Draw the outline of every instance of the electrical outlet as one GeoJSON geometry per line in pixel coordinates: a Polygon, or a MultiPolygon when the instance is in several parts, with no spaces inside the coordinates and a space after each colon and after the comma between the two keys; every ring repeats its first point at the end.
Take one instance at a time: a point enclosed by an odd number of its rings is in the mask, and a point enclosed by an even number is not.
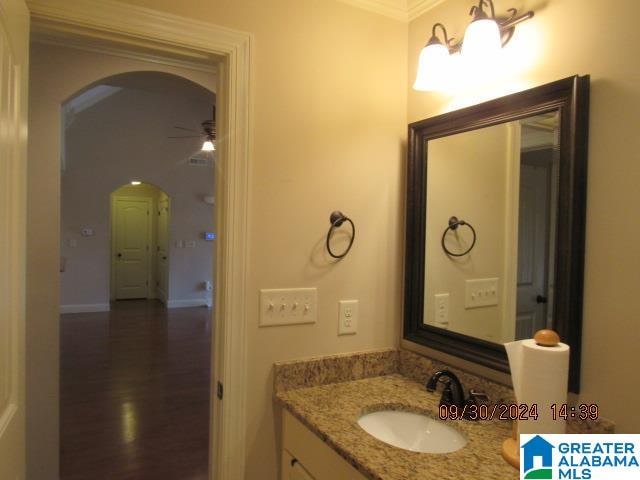
{"type": "Polygon", "coordinates": [[[444,328],[448,328],[449,322],[448,316],[449,310],[449,293],[443,293],[434,295],[435,313],[435,323],[437,327],[444,328]]]}
{"type": "Polygon", "coordinates": [[[264,327],[268,326],[302,324],[316,323],[317,317],[317,288],[300,288],[298,289],[264,289],[260,290],[260,311],[259,326],[264,327]]]}
{"type": "Polygon", "coordinates": [[[496,306],[499,302],[499,278],[488,278],[486,279],[481,279],[467,280],[465,283],[465,308],[467,309],[490,306],[496,306]]]}
{"type": "Polygon", "coordinates": [[[357,333],[358,311],[358,300],[341,300],[339,303],[339,324],[338,335],[354,334],[357,333]]]}

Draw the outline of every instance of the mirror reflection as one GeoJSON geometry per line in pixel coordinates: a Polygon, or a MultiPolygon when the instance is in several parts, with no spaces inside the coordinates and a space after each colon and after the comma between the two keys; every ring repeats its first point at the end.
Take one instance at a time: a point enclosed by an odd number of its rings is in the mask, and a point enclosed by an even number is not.
{"type": "Polygon", "coordinates": [[[559,179],[559,115],[557,110],[483,128],[429,140],[424,144],[427,161],[424,324],[497,343],[531,337],[536,330],[553,326],[553,311],[559,179]]]}

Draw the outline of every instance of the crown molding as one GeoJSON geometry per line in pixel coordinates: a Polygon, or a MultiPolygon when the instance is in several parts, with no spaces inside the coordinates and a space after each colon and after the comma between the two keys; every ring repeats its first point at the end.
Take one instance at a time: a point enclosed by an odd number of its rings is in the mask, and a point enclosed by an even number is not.
{"type": "Polygon", "coordinates": [[[447,0],[407,0],[407,18],[409,22],[410,22],[419,17],[430,10],[441,4],[447,0]]]}
{"type": "Polygon", "coordinates": [[[446,0],[338,0],[344,3],[381,15],[400,21],[409,22],[415,19],[446,0]]]}
{"type": "Polygon", "coordinates": [[[340,1],[358,8],[391,18],[396,20],[407,21],[407,0],[338,0],[340,1]]]}

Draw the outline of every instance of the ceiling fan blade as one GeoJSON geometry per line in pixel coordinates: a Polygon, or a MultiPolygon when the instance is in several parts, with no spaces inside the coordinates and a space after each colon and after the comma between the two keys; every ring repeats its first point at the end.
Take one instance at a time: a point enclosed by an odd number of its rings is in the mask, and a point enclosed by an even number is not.
{"type": "Polygon", "coordinates": [[[173,128],[189,131],[193,132],[197,132],[198,131],[193,129],[177,126],[173,126],[173,128]]]}
{"type": "Polygon", "coordinates": [[[201,135],[193,135],[191,136],[169,136],[166,138],[201,138],[201,135]]]}

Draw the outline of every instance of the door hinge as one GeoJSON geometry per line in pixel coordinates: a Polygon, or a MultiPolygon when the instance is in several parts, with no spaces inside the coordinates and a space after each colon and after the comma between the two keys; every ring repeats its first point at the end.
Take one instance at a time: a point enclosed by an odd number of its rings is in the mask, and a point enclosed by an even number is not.
{"type": "Polygon", "coordinates": [[[217,398],[221,400],[222,400],[223,396],[223,386],[221,382],[219,380],[217,383],[217,398]]]}
{"type": "Polygon", "coordinates": [[[156,281],[156,286],[159,286],[159,281],[156,281]]]}
{"type": "Polygon", "coordinates": [[[146,286],[150,285],[149,284],[148,279],[146,282],[146,286]]]}
{"type": "Polygon", "coordinates": [[[149,210],[147,210],[147,215],[149,215],[149,210]]]}

